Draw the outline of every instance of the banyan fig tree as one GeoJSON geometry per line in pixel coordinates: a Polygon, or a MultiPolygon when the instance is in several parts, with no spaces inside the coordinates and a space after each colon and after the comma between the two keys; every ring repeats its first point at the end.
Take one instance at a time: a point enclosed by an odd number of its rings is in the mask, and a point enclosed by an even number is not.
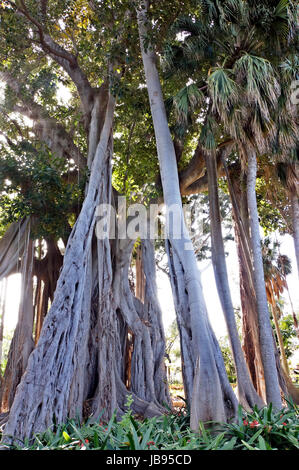
{"type": "MultiPolygon", "coordinates": [[[[296,161],[292,160],[298,140],[298,121],[289,113],[292,85],[296,19],[294,2],[265,2],[264,9],[256,8],[255,2],[175,0],[171,2],[128,0],[115,1],[7,0],[0,3],[0,86],[0,280],[4,285],[10,275],[19,273],[21,289],[18,317],[0,387],[0,411],[6,422],[2,439],[4,444],[20,443],[55,423],[62,423],[71,417],[107,421],[115,414],[118,420],[126,410],[129,394],[133,412],[142,417],[159,416],[172,410],[172,400],[166,370],[166,341],[156,273],[156,251],[165,255],[179,335],[184,396],[191,411],[190,427],[196,432],[200,421],[227,421],[235,419],[239,403],[247,409],[271,402],[278,408],[289,390],[282,374],[266,302],[259,232],[259,211],[265,211],[255,177],[262,178],[264,186],[271,185],[269,174],[285,161],[290,167],[287,184],[277,177],[276,184],[291,209],[278,220],[282,232],[289,230],[297,243],[296,204],[296,161]],[[222,352],[210,322],[206,299],[212,293],[203,290],[196,251],[184,215],[184,202],[200,205],[198,193],[207,193],[211,257],[222,310],[216,315],[224,315],[237,378],[237,394],[229,381],[222,352]],[[227,273],[219,194],[221,190],[229,192],[240,264],[243,327],[242,350],[227,273]],[[272,38],[278,49],[268,51],[272,38]],[[268,169],[258,174],[259,164],[268,169]]],[[[278,210],[268,216],[277,222],[278,210]]],[[[0,298],[1,313],[6,302],[0,298]]],[[[5,326],[2,313],[0,333],[5,326]]],[[[197,232],[197,239],[208,236],[197,232]]],[[[204,247],[199,257],[207,256],[204,247]]]]}

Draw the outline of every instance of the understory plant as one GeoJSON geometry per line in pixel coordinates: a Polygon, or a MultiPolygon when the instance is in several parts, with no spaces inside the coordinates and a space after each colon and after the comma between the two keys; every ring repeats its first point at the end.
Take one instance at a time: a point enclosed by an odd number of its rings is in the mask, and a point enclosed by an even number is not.
{"type": "Polygon", "coordinates": [[[82,424],[77,419],[70,419],[65,424],[53,425],[43,433],[35,436],[33,441],[27,441],[20,443],[15,442],[10,448],[14,450],[148,450],[156,451],[161,450],[299,450],[298,438],[299,434],[298,407],[290,402],[286,408],[279,411],[274,411],[271,404],[260,410],[256,408],[251,412],[246,412],[240,406],[236,421],[232,423],[200,423],[198,432],[191,431],[189,427],[189,412],[185,408],[174,413],[170,412],[161,417],[142,419],[132,414],[130,398],[127,404],[127,411],[120,420],[114,415],[108,423],[103,422],[100,416],[97,421],[89,420],[82,424]]]}

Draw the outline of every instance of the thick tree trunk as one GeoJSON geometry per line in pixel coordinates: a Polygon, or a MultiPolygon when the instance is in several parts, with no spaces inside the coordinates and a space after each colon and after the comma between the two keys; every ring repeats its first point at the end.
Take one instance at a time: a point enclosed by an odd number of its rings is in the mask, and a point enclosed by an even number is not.
{"type": "Polygon", "coordinates": [[[265,379],[267,403],[271,402],[275,408],[281,408],[282,404],[275,360],[275,354],[272,335],[272,330],[269,313],[265,286],[261,245],[259,221],[255,189],[256,183],[257,163],[256,154],[252,149],[247,152],[248,158],[247,183],[247,194],[249,213],[249,219],[251,234],[254,285],[256,294],[260,345],[265,379]]]}
{"type": "Polygon", "coordinates": [[[83,378],[90,321],[91,281],[92,272],[91,245],[95,222],[95,211],[99,202],[100,188],[106,173],[107,165],[109,166],[111,157],[109,143],[111,136],[114,108],[114,98],[110,97],[107,107],[105,120],[100,139],[92,165],[87,195],[67,245],[62,271],[58,282],[53,303],[45,320],[37,347],[30,356],[27,369],[18,388],[8,421],[4,433],[4,439],[10,443],[15,438],[22,440],[35,432],[45,430],[52,422],[55,415],[57,422],[63,422],[69,416],[81,414],[84,396],[83,378]]]}
{"type": "MultiPolygon", "coordinates": [[[[131,369],[131,388],[138,396],[153,402],[158,406],[171,406],[171,402],[169,394],[166,370],[164,361],[165,357],[165,339],[160,306],[157,298],[156,271],[153,242],[148,239],[142,239],[140,244],[137,248],[136,271],[136,291],[138,295],[133,301],[134,306],[142,324],[142,335],[136,335],[133,329],[133,337],[134,335],[131,369]]],[[[129,291],[129,286],[126,280],[126,292],[125,297],[129,298],[132,294],[129,291]]],[[[128,279],[126,273],[123,279],[128,279]]]]}
{"type": "Polygon", "coordinates": [[[147,1],[144,8],[140,8],[137,12],[142,55],[149,97],[156,139],[164,199],[169,216],[170,208],[175,208],[179,220],[176,226],[168,226],[168,235],[167,246],[173,291],[182,342],[181,347],[184,364],[183,370],[186,394],[189,401],[192,395],[191,408],[191,429],[198,429],[199,420],[208,421],[225,421],[231,412],[226,409],[226,403],[223,396],[221,384],[222,377],[217,366],[214,351],[214,344],[208,321],[206,308],[202,292],[200,276],[194,252],[191,246],[191,242],[184,223],[175,152],[167,121],[161,87],[156,64],[156,57],[149,43],[147,51],[144,46],[144,38],[148,33],[146,11],[147,1]]]}
{"type": "Polygon", "coordinates": [[[213,268],[218,292],[227,327],[233,359],[236,367],[238,392],[239,401],[245,409],[249,409],[256,405],[260,407],[264,404],[256,392],[250,378],[249,373],[244,357],[240,341],[236,324],[234,310],[230,293],[226,264],[224,246],[221,227],[221,218],[219,205],[218,186],[218,181],[215,154],[211,153],[205,155],[208,178],[209,200],[209,204],[211,227],[211,239],[213,268]]]}
{"type": "Polygon", "coordinates": [[[144,322],[144,317],[148,315],[143,304],[134,296],[130,288],[128,278],[128,270],[131,252],[134,242],[125,240],[116,240],[109,245],[109,240],[105,250],[110,253],[109,257],[102,257],[97,269],[105,282],[99,283],[107,289],[100,288],[100,296],[97,292],[93,297],[92,316],[88,352],[85,383],[89,385],[85,393],[85,400],[88,404],[89,412],[96,419],[102,411],[102,420],[108,420],[115,410],[119,417],[125,410],[126,396],[131,392],[133,399],[132,410],[137,413],[148,417],[160,414],[164,411],[159,402],[154,387],[154,369],[155,359],[153,355],[153,347],[150,340],[150,325],[144,322]],[[128,353],[132,356],[130,360],[130,379],[128,384],[127,365],[128,353]],[[132,350],[127,349],[128,341],[131,342],[132,350]]]}
{"type": "MultiPolygon", "coordinates": [[[[155,275],[152,269],[155,267],[149,255],[154,255],[153,251],[146,253],[146,248],[142,247],[143,269],[143,274],[145,278],[144,296],[144,303],[134,296],[129,284],[128,275],[131,253],[134,244],[133,240],[118,240],[118,246],[116,269],[114,277],[114,296],[117,312],[126,326],[125,335],[125,342],[129,333],[134,338],[131,365],[131,382],[130,391],[143,400],[154,405],[155,409],[163,411],[162,407],[165,403],[170,404],[165,388],[167,388],[166,373],[162,373],[165,348],[164,334],[161,322],[161,312],[154,292],[155,275]],[[154,387],[159,377],[163,382],[158,388],[154,387]]],[[[126,359],[125,357],[121,367],[118,371],[119,376],[124,379],[124,367],[126,359]]],[[[151,242],[142,239],[142,245],[146,245],[148,250],[151,242]]]]}

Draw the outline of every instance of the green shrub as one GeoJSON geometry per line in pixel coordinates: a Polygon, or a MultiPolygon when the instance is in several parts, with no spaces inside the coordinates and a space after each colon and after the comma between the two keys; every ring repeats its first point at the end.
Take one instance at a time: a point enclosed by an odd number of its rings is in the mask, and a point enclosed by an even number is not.
{"type": "Polygon", "coordinates": [[[240,406],[237,423],[223,425],[227,435],[235,439],[234,449],[267,450],[292,450],[299,449],[299,444],[298,440],[299,436],[298,407],[290,403],[287,408],[279,411],[274,411],[271,404],[263,409],[259,410],[256,408],[250,413],[244,413],[240,406]]]}

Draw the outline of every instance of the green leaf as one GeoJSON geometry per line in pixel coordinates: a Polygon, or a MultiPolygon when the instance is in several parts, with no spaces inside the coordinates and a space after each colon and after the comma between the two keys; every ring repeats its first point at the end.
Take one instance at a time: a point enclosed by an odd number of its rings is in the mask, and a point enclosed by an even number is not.
{"type": "Polygon", "coordinates": [[[240,442],[242,442],[244,446],[250,450],[260,450],[259,448],[253,447],[243,440],[240,442]]]}
{"type": "Polygon", "coordinates": [[[144,435],[141,443],[141,447],[142,449],[146,449],[147,443],[149,440],[149,438],[151,434],[153,428],[153,424],[151,424],[147,430],[144,435]]]}
{"type": "Polygon", "coordinates": [[[231,439],[222,446],[221,450],[232,450],[234,447],[237,441],[237,437],[234,437],[231,439]]]}
{"type": "Polygon", "coordinates": [[[263,430],[262,426],[251,438],[248,442],[248,444],[252,444],[263,431],[263,430]]]}
{"type": "Polygon", "coordinates": [[[71,437],[69,436],[67,432],[63,431],[63,434],[62,432],[65,441],[67,442],[71,441],[71,437]]]}
{"type": "Polygon", "coordinates": [[[269,450],[266,444],[265,440],[262,436],[258,436],[259,449],[260,448],[262,450],[269,450]]]}

